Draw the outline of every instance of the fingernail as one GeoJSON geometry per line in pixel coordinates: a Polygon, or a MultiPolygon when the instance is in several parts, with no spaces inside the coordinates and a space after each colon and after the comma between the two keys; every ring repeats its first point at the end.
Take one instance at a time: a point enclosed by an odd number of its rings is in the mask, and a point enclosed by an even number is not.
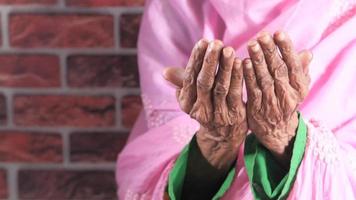
{"type": "Polygon", "coordinates": [[[283,32],[279,32],[277,36],[278,40],[284,40],[285,38],[285,33],[283,32]]]}
{"type": "Polygon", "coordinates": [[[264,30],[260,32],[257,34],[257,37],[264,37],[262,36],[267,35],[270,34],[266,31],[264,30]]]}
{"type": "Polygon", "coordinates": [[[222,46],[223,44],[223,42],[219,40],[215,40],[212,42],[214,46],[217,45],[218,46],[222,46]]]}
{"type": "Polygon", "coordinates": [[[258,42],[255,40],[251,40],[248,44],[249,48],[254,52],[256,52],[260,49],[259,46],[258,42]]]}
{"type": "Polygon", "coordinates": [[[257,41],[255,45],[251,46],[251,50],[255,52],[257,52],[260,48],[259,47],[259,43],[258,45],[257,41]]]}
{"type": "Polygon", "coordinates": [[[251,60],[249,59],[245,59],[244,62],[245,67],[248,68],[252,68],[251,60]]]}
{"type": "Polygon", "coordinates": [[[233,51],[233,49],[229,47],[225,48],[223,50],[223,55],[226,57],[230,57],[232,55],[233,51]]]}
{"type": "Polygon", "coordinates": [[[271,39],[270,35],[268,34],[266,34],[264,35],[259,38],[261,42],[266,43],[270,41],[271,39]]]}
{"type": "Polygon", "coordinates": [[[209,40],[202,38],[204,39],[199,40],[198,45],[198,47],[201,47],[199,48],[203,47],[204,43],[207,43],[208,41],[209,40]]]}
{"type": "Polygon", "coordinates": [[[247,45],[251,47],[257,44],[257,41],[255,40],[250,40],[247,45]]]}

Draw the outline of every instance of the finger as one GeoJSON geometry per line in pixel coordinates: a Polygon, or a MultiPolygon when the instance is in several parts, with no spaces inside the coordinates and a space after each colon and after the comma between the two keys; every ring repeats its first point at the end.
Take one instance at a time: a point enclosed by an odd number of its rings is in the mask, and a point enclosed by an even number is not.
{"type": "Polygon", "coordinates": [[[311,62],[313,57],[313,53],[312,55],[311,51],[307,50],[302,50],[304,51],[301,51],[298,55],[299,58],[302,66],[303,68],[303,73],[305,74],[309,74],[309,65],[311,62]]]}
{"type": "Polygon", "coordinates": [[[195,102],[197,98],[197,93],[196,82],[198,74],[201,69],[205,54],[206,51],[208,46],[208,41],[204,39],[202,39],[197,43],[193,49],[186,68],[184,74],[182,88],[179,94],[179,101],[181,108],[184,112],[188,113],[191,111],[192,107],[195,102]]]}
{"type": "Polygon", "coordinates": [[[223,126],[227,126],[229,123],[228,115],[228,111],[226,103],[226,97],[229,90],[231,77],[232,68],[234,63],[234,49],[230,47],[225,47],[222,51],[218,72],[216,76],[214,90],[214,98],[213,96],[214,104],[214,122],[218,125],[223,126]]]}
{"type": "Polygon", "coordinates": [[[178,88],[182,88],[183,87],[184,71],[186,71],[182,68],[174,67],[167,67],[169,68],[165,68],[163,72],[163,77],[172,84],[176,87],[178,88]]]}
{"type": "Polygon", "coordinates": [[[280,82],[284,82],[288,84],[289,84],[288,74],[288,70],[286,65],[279,54],[277,47],[274,42],[273,39],[269,33],[264,32],[263,34],[262,32],[258,38],[259,43],[261,46],[268,68],[271,74],[275,81],[280,82]]]}
{"type": "Polygon", "coordinates": [[[213,117],[213,113],[212,97],[211,90],[212,90],[215,78],[215,73],[219,62],[221,51],[223,47],[223,43],[218,40],[214,40],[216,41],[211,42],[208,47],[205,55],[202,67],[198,75],[197,82],[197,99],[191,111],[191,117],[195,118],[200,122],[204,124],[210,122],[213,117]]]}
{"type": "Polygon", "coordinates": [[[245,117],[241,115],[244,115],[245,109],[240,107],[244,106],[242,94],[243,82],[243,74],[242,63],[240,59],[235,57],[232,70],[231,80],[229,90],[227,97],[227,105],[229,112],[229,116],[230,122],[228,123],[232,124],[236,123],[238,119],[242,119],[241,120],[245,118],[245,117]]]}
{"type": "Polygon", "coordinates": [[[215,40],[209,44],[207,51],[205,55],[203,65],[201,70],[199,73],[197,80],[197,85],[198,97],[204,98],[208,96],[210,96],[209,95],[214,83],[216,70],[218,65],[221,51],[223,47],[223,43],[219,40],[215,40]]]}
{"type": "Polygon", "coordinates": [[[279,54],[277,47],[274,42],[270,34],[266,33],[261,33],[258,39],[262,49],[265,56],[266,62],[271,73],[274,79],[274,87],[275,95],[271,96],[269,106],[273,106],[272,105],[275,101],[272,99],[278,99],[279,104],[283,110],[289,109],[290,102],[289,97],[295,90],[290,86],[289,82],[288,73],[288,69],[285,63],[279,54]]]}
{"type": "Polygon", "coordinates": [[[257,81],[257,82],[260,87],[262,91],[274,92],[273,85],[273,79],[269,72],[264,56],[263,52],[258,42],[254,40],[253,40],[249,42],[248,46],[248,50],[253,66],[257,81]]]}
{"type": "Polygon", "coordinates": [[[298,56],[293,47],[292,41],[291,40],[287,35],[286,33],[282,32],[278,32],[274,34],[274,38],[275,42],[277,45],[287,66],[290,85],[296,90],[297,90],[300,95],[304,97],[306,95],[307,89],[305,82],[306,77],[305,76],[303,72],[303,68],[300,61],[298,56]]]}
{"type": "Polygon", "coordinates": [[[248,104],[249,108],[256,110],[259,110],[261,106],[262,96],[262,94],[260,89],[258,86],[254,70],[252,63],[250,59],[245,59],[243,62],[243,73],[246,85],[248,100],[248,104]]]}

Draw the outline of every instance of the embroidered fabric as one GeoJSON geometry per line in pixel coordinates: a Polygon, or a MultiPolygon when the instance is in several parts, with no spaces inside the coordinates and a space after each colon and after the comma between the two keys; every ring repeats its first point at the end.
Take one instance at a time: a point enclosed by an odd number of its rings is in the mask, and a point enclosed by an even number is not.
{"type": "Polygon", "coordinates": [[[313,155],[317,157],[317,159],[328,164],[337,164],[339,160],[340,159],[338,155],[339,155],[340,147],[337,141],[337,140],[332,132],[319,122],[315,120],[311,120],[309,125],[308,123],[308,131],[307,144],[306,150],[308,150],[312,151],[313,155]]]}

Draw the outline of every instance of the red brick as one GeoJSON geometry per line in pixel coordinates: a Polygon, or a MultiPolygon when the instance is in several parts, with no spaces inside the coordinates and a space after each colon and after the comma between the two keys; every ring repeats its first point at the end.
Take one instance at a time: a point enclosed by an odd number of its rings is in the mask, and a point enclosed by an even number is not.
{"type": "Polygon", "coordinates": [[[60,70],[59,61],[58,57],[49,55],[0,55],[0,72],[1,76],[0,81],[0,86],[5,87],[56,87],[60,86],[60,70]]]}
{"type": "Polygon", "coordinates": [[[72,170],[74,171],[64,170],[21,170],[18,175],[19,187],[19,197],[22,199],[60,199],[67,200],[71,199],[82,200],[100,200],[98,199],[112,200],[116,199],[116,184],[114,178],[115,176],[113,171],[80,171],[72,170]]]}
{"type": "Polygon", "coordinates": [[[140,96],[129,95],[122,98],[121,105],[122,114],[121,112],[122,119],[122,123],[124,127],[131,128],[134,124],[138,115],[142,108],[142,104],[140,96]]]}
{"type": "Polygon", "coordinates": [[[10,23],[9,27],[10,35],[10,42],[12,46],[28,48],[35,47],[62,48],[66,47],[70,48],[83,47],[81,48],[90,47],[113,47],[114,42],[113,29],[113,16],[107,15],[61,14],[52,14],[15,14],[10,17],[10,23]]]}
{"type": "Polygon", "coordinates": [[[15,124],[25,126],[63,126],[86,127],[94,127],[113,126],[115,122],[115,99],[110,96],[79,96],[41,95],[17,95],[14,100],[14,118],[15,124]]]}
{"type": "Polygon", "coordinates": [[[83,132],[79,133],[75,133],[71,134],[70,139],[70,148],[71,152],[70,153],[72,162],[114,162],[116,159],[119,152],[121,151],[125,144],[127,139],[127,133],[111,132],[96,132],[86,133],[83,132]]]}
{"type": "Polygon", "coordinates": [[[0,4],[10,4],[8,5],[15,4],[42,4],[47,5],[56,4],[57,2],[57,0],[0,0],[0,4]]]}
{"type": "Polygon", "coordinates": [[[68,6],[75,6],[94,7],[113,6],[143,6],[144,4],[144,0],[66,0],[68,6]]]}
{"type": "Polygon", "coordinates": [[[127,48],[135,48],[137,45],[137,41],[139,29],[140,24],[142,15],[140,14],[125,14],[120,16],[120,34],[121,46],[127,48]]]}
{"type": "Polygon", "coordinates": [[[6,171],[2,169],[0,169],[0,198],[3,199],[7,198],[8,196],[8,192],[6,171]]]}
{"type": "Polygon", "coordinates": [[[7,120],[6,107],[6,99],[4,95],[2,94],[0,94],[0,125],[1,125],[5,124],[7,120]]]}
{"type": "Polygon", "coordinates": [[[136,56],[122,55],[89,56],[82,56],[78,55],[69,57],[68,62],[68,85],[72,87],[138,87],[139,83],[138,73],[137,60],[136,56]]]}
{"type": "Polygon", "coordinates": [[[60,135],[56,134],[51,134],[31,132],[11,131],[0,131],[0,162],[22,162],[37,163],[62,162],[62,140],[60,135]]]}

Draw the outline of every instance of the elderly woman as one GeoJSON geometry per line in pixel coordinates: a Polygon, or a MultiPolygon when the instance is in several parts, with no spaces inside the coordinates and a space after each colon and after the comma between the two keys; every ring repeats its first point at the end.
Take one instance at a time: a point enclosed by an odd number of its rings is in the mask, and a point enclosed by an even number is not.
{"type": "Polygon", "coordinates": [[[139,39],[139,60],[144,108],[133,129],[127,145],[119,156],[117,168],[118,195],[120,199],[294,199],[356,199],[356,92],[354,88],[356,81],[356,70],[354,59],[356,52],[356,2],[349,0],[274,0],[270,1],[256,0],[186,0],[169,1],[152,0],[147,2],[139,39]],[[166,66],[184,66],[181,68],[170,68],[166,66]],[[300,49],[308,49],[313,52],[313,60],[310,52],[300,49]]]}

